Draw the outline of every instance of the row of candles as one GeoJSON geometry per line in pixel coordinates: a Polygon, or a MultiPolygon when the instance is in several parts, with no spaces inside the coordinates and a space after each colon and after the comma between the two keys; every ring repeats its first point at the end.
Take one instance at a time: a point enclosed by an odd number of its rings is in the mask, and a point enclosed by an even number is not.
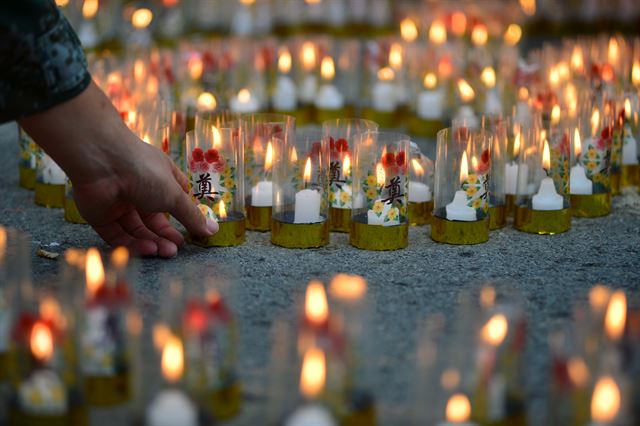
{"type": "MultiPolygon", "coordinates": [[[[125,249],[115,249],[107,265],[97,250],[70,250],[65,254],[64,283],[57,291],[32,288],[29,273],[29,239],[15,230],[0,228],[0,271],[4,284],[0,296],[0,360],[3,374],[0,379],[9,383],[9,398],[4,402],[9,425],[58,424],[85,424],[92,409],[126,408],[131,423],[153,426],[210,424],[232,419],[241,413],[243,403],[237,353],[238,334],[236,321],[228,300],[229,287],[219,279],[202,283],[202,276],[185,286],[176,281],[168,281],[157,321],[143,321],[134,296],[135,278],[125,249]]],[[[266,424],[294,426],[316,426],[344,424],[374,425],[379,417],[372,355],[376,349],[371,331],[373,302],[366,281],[360,276],[338,274],[326,285],[311,280],[300,303],[298,320],[280,319],[273,323],[267,404],[261,417],[266,424]]],[[[527,321],[521,297],[505,287],[486,285],[476,292],[462,294],[457,312],[449,318],[433,314],[420,328],[417,357],[407,421],[413,424],[438,425],[526,424],[528,413],[524,357],[527,340],[527,321]]],[[[589,290],[589,303],[575,306],[574,321],[550,333],[549,402],[548,423],[557,424],[627,425],[639,419],[638,390],[639,312],[624,292],[599,285],[589,290]]]]}

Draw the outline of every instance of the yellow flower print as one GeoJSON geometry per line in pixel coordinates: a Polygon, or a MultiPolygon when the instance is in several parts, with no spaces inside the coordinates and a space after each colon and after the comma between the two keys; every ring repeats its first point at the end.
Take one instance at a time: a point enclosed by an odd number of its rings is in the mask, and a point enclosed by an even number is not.
{"type": "Polygon", "coordinates": [[[228,164],[224,169],[222,175],[225,179],[226,178],[230,177],[231,173],[231,168],[228,164]]]}
{"type": "Polygon", "coordinates": [[[340,193],[340,200],[342,203],[346,203],[349,202],[350,198],[350,194],[344,191],[340,193]]]}
{"type": "Polygon", "coordinates": [[[30,143],[29,141],[28,149],[33,152],[35,152],[37,149],[37,144],[36,146],[35,142],[31,141],[30,143]]]}
{"type": "Polygon", "coordinates": [[[369,175],[367,178],[367,185],[370,186],[375,186],[377,185],[377,181],[376,176],[372,175],[369,175]]]}
{"type": "Polygon", "coordinates": [[[596,158],[597,154],[595,150],[593,149],[589,149],[587,153],[589,160],[594,160],[596,158]]]}
{"type": "Polygon", "coordinates": [[[379,214],[383,212],[384,207],[383,203],[379,200],[375,202],[372,209],[375,212],[373,213],[379,214]]]}
{"type": "Polygon", "coordinates": [[[368,199],[373,199],[377,197],[377,190],[374,188],[370,188],[366,191],[366,195],[368,199]]]}
{"type": "Polygon", "coordinates": [[[228,189],[233,189],[235,185],[233,184],[235,183],[234,180],[228,177],[223,181],[223,186],[228,189]]]}
{"type": "Polygon", "coordinates": [[[595,169],[597,165],[597,163],[591,161],[586,164],[586,168],[591,171],[595,169]]]}
{"type": "Polygon", "coordinates": [[[469,185],[466,190],[466,192],[467,196],[471,197],[477,193],[477,188],[478,187],[469,185]]]}
{"type": "Polygon", "coordinates": [[[469,174],[467,178],[467,182],[472,185],[476,183],[477,183],[478,180],[476,175],[474,174],[469,174]]]}
{"type": "Polygon", "coordinates": [[[232,199],[232,195],[231,192],[224,192],[222,195],[221,199],[227,204],[231,203],[232,199]]]}
{"type": "Polygon", "coordinates": [[[245,174],[247,177],[251,177],[253,174],[253,169],[250,167],[246,168],[245,169],[245,174]]]}
{"type": "Polygon", "coordinates": [[[402,205],[400,208],[400,215],[402,216],[406,216],[407,212],[407,207],[406,205],[402,205]]]}
{"type": "Polygon", "coordinates": [[[387,214],[387,219],[391,221],[396,219],[398,216],[398,210],[397,208],[393,208],[389,210],[387,214]]]}
{"type": "Polygon", "coordinates": [[[336,196],[334,191],[330,191],[332,192],[329,192],[329,200],[331,203],[335,203],[336,199],[336,196]]]}
{"type": "Polygon", "coordinates": [[[472,207],[476,209],[481,207],[482,203],[482,201],[479,197],[478,199],[475,199],[472,203],[472,207]]]}

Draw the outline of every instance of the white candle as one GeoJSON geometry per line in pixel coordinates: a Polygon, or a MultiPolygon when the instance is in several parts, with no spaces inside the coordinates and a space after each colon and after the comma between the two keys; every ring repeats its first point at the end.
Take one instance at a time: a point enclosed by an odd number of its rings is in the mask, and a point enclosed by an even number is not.
{"type": "Polygon", "coordinates": [[[301,223],[317,223],[321,221],[320,216],[320,207],[321,199],[320,194],[318,191],[311,189],[305,189],[295,193],[295,204],[294,223],[298,224],[301,223]]]}
{"type": "Polygon", "coordinates": [[[409,195],[408,193],[409,202],[426,202],[431,201],[432,197],[431,191],[428,185],[421,182],[415,181],[410,181],[409,184],[409,195]]]}
{"type": "Polygon", "coordinates": [[[571,194],[591,195],[593,192],[593,186],[592,181],[587,178],[584,167],[579,164],[577,164],[571,168],[570,175],[570,190],[571,194]]]}
{"type": "Polygon", "coordinates": [[[528,102],[522,100],[517,102],[516,109],[516,120],[520,123],[529,123],[531,114],[530,108],[528,102]]]}
{"type": "Polygon", "coordinates": [[[419,117],[423,119],[438,119],[442,118],[444,101],[444,92],[441,88],[437,90],[427,90],[423,91],[418,95],[417,102],[416,112],[419,117]]]}
{"type": "Polygon", "coordinates": [[[453,201],[446,206],[446,212],[447,220],[468,221],[475,221],[477,218],[475,209],[467,205],[467,200],[465,191],[459,190],[455,193],[453,201]]]}
{"type": "Polygon", "coordinates": [[[321,62],[321,73],[322,77],[325,81],[320,88],[320,89],[315,100],[315,105],[318,109],[325,110],[337,110],[343,107],[344,103],[344,99],[342,95],[338,90],[331,82],[335,75],[335,66],[332,58],[326,55],[321,62]]]}
{"type": "Polygon", "coordinates": [[[243,4],[239,4],[233,16],[231,28],[234,35],[245,36],[250,35],[252,31],[252,17],[251,12],[249,7],[243,4]]]}
{"type": "Polygon", "coordinates": [[[147,426],[173,426],[177,425],[186,426],[197,426],[198,422],[197,410],[195,406],[183,392],[177,389],[171,389],[163,391],[157,395],[147,410],[147,426]]]}
{"type": "Polygon", "coordinates": [[[264,180],[266,181],[260,181],[257,185],[252,188],[251,195],[252,195],[251,204],[256,207],[272,207],[273,187],[273,182],[264,180]]]}
{"type": "Polygon", "coordinates": [[[232,97],[230,101],[230,107],[231,111],[238,113],[254,113],[259,111],[260,105],[257,99],[246,89],[241,89],[236,96],[232,97]]]}
{"type": "Polygon", "coordinates": [[[27,411],[32,414],[41,415],[63,415],[67,410],[67,396],[64,385],[58,376],[54,371],[45,369],[36,371],[26,380],[19,386],[19,393],[20,405],[27,411]]]}
{"type": "Polygon", "coordinates": [[[559,195],[556,191],[553,179],[549,177],[545,177],[541,183],[538,193],[532,197],[532,209],[544,211],[561,210],[563,209],[563,197],[559,195]]]}
{"type": "Polygon", "coordinates": [[[631,129],[626,125],[624,131],[623,145],[622,160],[622,164],[627,165],[634,165],[638,164],[637,142],[633,136],[631,129]]]}
{"type": "Polygon", "coordinates": [[[506,182],[505,189],[505,193],[511,195],[517,195],[517,187],[519,166],[514,162],[510,162],[505,165],[505,176],[506,182]]]}
{"type": "Polygon", "coordinates": [[[66,175],[64,171],[57,165],[53,159],[46,154],[43,154],[40,166],[42,171],[42,175],[43,183],[48,184],[57,185],[61,185],[65,184],[66,180],[66,175]]]}
{"type": "Polygon", "coordinates": [[[385,222],[385,219],[392,208],[398,210],[397,207],[394,207],[386,202],[384,202],[381,200],[377,200],[374,204],[381,203],[382,205],[382,210],[380,216],[373,210],[368,210],[367,217],[367,223],[370,225],[375,225],[390,226],[399,225],[399,211],[397,211],[394,219],[391,219],[385,222]]]}
{"type": "Polygon", "coordinates": [[[295,410],[285,422],[285,426],[337,426],[336,422],[327,410],[319,405],[310,403],[295,410]]]}
{"type": "Polygon", "coordinates": [[[485,104],[484,109],[486,114],[497,115],[502,115],[502,103],[499,96],[497,91],[495,89],[491,89],[486,92],[485,104]]]}
{"type": "Polygon", "coordinates": [[[378,70],[378,79],[374,84],[372,90],[372,106],[374,110],[382,112],[391,112],[395,111],[397,105],[396,88],[393,83],[394,73],[392,69],[388,67],[378,70]]]}
{"type": "Polygon", "coordinates": [[[475,114],[472,107],[469,105],[461,105],[459,109],[456,114],[455,119],[462,124],[469,128],[473,129],[477,128],[479,124],[478,119],[475,114]]]}
{"type": "Polygon", "coordinates": [[[292,111],[296,109],[297,101],[296,87],[292,79],[286,75],[282,75],[278,77],[275,90],[272,97],[272,102],[276,111],[292,111]]]}
{"type": "Polygon", "coordinates": [[[301,85],[299,92],[299,97],[300,101],[306,104],[311,104],[314,100],[316,95],[317,89],[317,79],[315,75],[311,74],[307,74],[304,78],[301,85]]]}

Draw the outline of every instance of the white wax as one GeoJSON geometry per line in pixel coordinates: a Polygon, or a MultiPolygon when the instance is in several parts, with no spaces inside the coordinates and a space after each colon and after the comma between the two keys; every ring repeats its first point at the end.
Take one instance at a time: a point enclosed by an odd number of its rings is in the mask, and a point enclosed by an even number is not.
{"type": "Polygon", "coordinates": [[[440,422],[435,426],[477,426],[477,424],[473,422],[454,422],[442,421],[444,422],[440,422]]]}
{"type": "Polygon", "coordinates": [[[417,116],[423,119],[439,119],[443,117],[444,96],[444,92],[441,88],[437,90],[427,90],[423,91],[418,95],[416,109],[417,116]]]}
{"type": "Polygon", "coordinates": [[[31,374],[28,379],[21,383],[19,387],[19,393],[20,405],[28,412],[33,414],[56,415],[61,415],[67,411],[67,396],[64,384],[55,372],[51,370],[44,369],[38,370],[31,374]]]}
{"type": "Polygon", "coordinates": [[[432,198],[432,194],[430,189],[428,185],[421,182],[415,181],[410,181],[409,184],[409,195],[408,193],[409,202],[429,202],[432,198]]]}
{"type": "Polygon", "coordinates": [[[638,164],[637,143],[630,130],[625,129],[624,134],[622,156],[622,164],[627,165],[633,165],[638,164]]]}
{"type": "MultiPolygon", "coordinates": [[[[372,210],[368,210],[367,217],[367,223],[370,225],[377,225],[390,226],[399,225],[399,215],[396,215],[396,218],[392,220],[386,222],[384,221],[389,211],[394,207],[386,202],[383,202],[383,210],[379,218],[376,213],[372,210]]],[[[381,201],[380,199],[376,201],[381,201]]]]}
{"type": "Polygon", "coordinates": [[[336,201],[332,203],[332,207],[337,208],[352,209],[352,189],[351,185],[342,182],[341,187],[342,189],[335,188],[334,193],[336,201]],[[342,205],[340,203],[340,196],[342,192],[346,193],[348,194],[348,198],[347,202],[342,205]]]}
{"type": "Polygon", "coordinates": [[[473,108],[469,105],[462,105],[459,109],[455,117],[462,125],[463,122],[465,126],[472,129],[478,128],[479,123],[477,118],[473,110],[473,108]]]}
{"type": "Polygon", "coordinates": [[[83,21],[78,32],[78,36],[84,48],[91,48],[95,47],[98,43],[98,35],[93,21],[83,21]]]}
{"type": "Polygon", "coordinates": [[[299,97],[300,101],[306,104],[310,104],[314,102],[317,90],[317,80],[316,76],[312,74],[309,74],[304,77],[299,92],[299,97]]]}
{"type": "Polygon", "coordinates": [[[250,35],[252,31],[252,18],[250,8],[244,5],[239,4],[233,16],[231,27],[231,32],[235,35],[243,36],[250,35]]]}
{"type": "Polygon", "coordinates": [[[258,101],[255,97],[251,96],[248,100],[244,101],[239,100],[237,96],[233,96],[230,101],[230,108],[232,112],[241,113],[254,113],[259,111],[260,105],[258,101]]]}
{"type": "Polygon", "coordinates": [[[294,223],[316,223],[320,222],[320,207],[321,199],[320,194],[318,191],[311,189],[305,189],[295,193],[295,204],[294,223]]]}
{"type": "Polygon", "coordinates": [[[459,190],[455,193],[453,201],[446,206],[446,216],[447,220],[468,221],[477,221],[476,211],[475,209],[467,205],[466,193],[462,190],[459,190]]]}
{"type": "Polygon", "coordinates": [[[308,404],[295,410],[287,420],[285,421],[284,426],[337,426],[336,422],[328,411],[324,408],[316,404],[308,404]]]}
{"type": "Polygon", "coordinates": [[[555,186],[553,180],[549,177],[545,177],[541,183],[538,193],[532,197],[532,210],[550,211],[563,209],[563,197],[556,192],[555,186]]]}
{"type": "Polygon", "coordinates": [[[527,164],[520,164],[518,171],[518,181],[517,187],[516,194],[530,194],[534,192],[536,187],[530,188],[532,186],[527,184],[528,180],[528,168],[527,164]]]}
{"type": "Polygon", "coordinates": [[[531,113],[530,108],[528,103],[524,101],[519,101],[516,106],[516,120],[520,123],[529,123],[530,121],[531,113]]]}
{"type": "Polygon", "coordinates": [[[393,112],[396,108],[396,89],[391,81],[377,81],[372,88],[372,106],[374,110],[382,112],[393,112]]]}
{"type": "Polygon", "coordinates": [[[327,11],[328,19],[331,25],[335,27],[340,26],[345,24],[347,16],[346,17],[345,5],[343,0],[336,0],[328,2],[327,6],[328,10],[327,11]]]}
{"type": "Polygon", "coordinates": [[[296,87],[292,79],[286,75],[282,75],[278,77],[275,90],[272,96],[272,101],[275,111],[293,111],[296,109],[297,101],[296,87]]]}
{"type": "Polygon", "coordinates": [[[64,171],[58,166],[52,158],[45,154],[42,156],[40,165],[42,172],[43,183],[48,184],[62,185],[66,183],[66,175],[64,171]]]}
{"type": "Polygon", "coordinates": [[[174,389],[165,390],[158,394],[148,408],[146,414],[147,426],[174,426],[178,425],[185,426],[197,426],[198,423],[196,407],[182,391],[174,389]]]}
{"type": "Polygon", "coordinates": [[[497,91],[494,89],[490,89],[492,90],[487,91],[485,101],[485,107],[484,105],[485,114],[498,115],[502,115],[502,103],[499,96],[497,91]]]}
{"type": "Polygon", "coordinates": [[[272,207],[273,189],[273,183],[270,181],[260,181],[257,185],[252,188],[251,195],[251,202],[252,206],[259,207],[272,207]]]}
{"type": "Polygon", "coordinates": [[[506,383],[504,378],[500,373],[490,380],[489,384],[488,395],[489,396],[488,419],[493,422],[498,422],[506,417],[506,383]]]}
{"type": "Polygon", "coordinates": [[[335,86],[329,83],[324,83],[320,88],[318,92],[317,96],[315,100],[315,105],[318,109],[325,110],[338,110],[344,106],[344,99],[342,95],[335,86]]]}
{"type": "Polygon", "coordinates": [[[593,186],[592,181],[587,178],[584,167],[578,164],[571,168],[570,175],[570,193],[572,194],[591,195],[593,192],[593,186]]]}
{"type": "Polygon", "coordinates": [[[511,195],[516,195],[517,193],[518,174],[519,166],[514,162],[510,162],[505,165],[505,193],[511,195]]]}

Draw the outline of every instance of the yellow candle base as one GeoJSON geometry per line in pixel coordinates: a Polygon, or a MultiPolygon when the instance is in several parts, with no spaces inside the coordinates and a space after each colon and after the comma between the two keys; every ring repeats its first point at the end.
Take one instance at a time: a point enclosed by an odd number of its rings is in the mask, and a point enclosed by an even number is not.
{"type": "Polygon", "coordinates": [[[347,107],[342,108],[333,110],[316,109],[315,116],[315,123],[321,124],[325,121],[333,120],[338,119],[345,118],[353,116],[353,108],[347,107]]]}
{"type": "Polygon", "coordinates": [[[573,216],[580,217],[597,217],[609,215],[611,208],[611,193],[600,193],[602,194],[584,195],[571,195],[571,205],[573,216]]]}
{"type": "Polygon", "coordinates": [[[409,202],[408,207],[409,218],[409,222],[411,226],[420,226],[425,225],[430,223],[432,215],[433,205],[433,201],[426,202],[409,202]]]}
{"type": "Polygon", "coordinates": [[[505,210],[506,208],[505,214],[507,218],[512,218],[515,216],[516,206],[516,196],[512,194],[506,194],[505,197],[505,210]]]}
{"type": "Polygon", "coordinates": [[[407,247],[408,243],[408,229],[410,227],[406,224],[392,226],[370,225],[357,220],[351,220],[350,244],[361,249],[377,251],[397,250],[407,247]]]}
{"type": "Polygon", "coordinates": [[[610,179],[611,185],[611,195],[619,195],[620,193],[621,181],[622,175],[619,171],[618,173],[611,173],[610,179]]]}
{"type": "Polygon", "coordinates": [[[19,166],[19,185],[24,188],[31,190],[33,190],[35,186],[37,173],[35,169],[19,166]]]}
{"type": "Polygon", "coordinates": [[[241,387],[239,383],[236,383],[226,388],[211,392],[207,400],[212,413],[216,420],[224,421],[234,417],[239,413],[241,407],[242,399],[241,387]]]}
{"type": "Polygon", "coordinates": [[[85,388],[87,400],[87,404],[90,406],[103,407],[119,405],[128,402],[130,398],[130,381],[128,373],[122,373],[111,376],[97,376],[85,378],[85,388]]]}
{"type": "Polygon", "coordinates": [[[632,187],[640,187],[640,165],[636,164],[631,165],[624,165],[622,166],[620,186],[621,188],[632,187]]]}
{"type": "Polygon", "coordinates": [[[0,384],[8,379],[8,375],[7,373],[9,370],[9,358],[7,353],[0,353],[0,384]]]}
{"type": "Polygon", "coordinates": [[[296,120],[296,126],[299,126],[315,122],[315,115],[316,113],[314,105],[301,105],[298,109],[293,115],[296,120]]]}
{"type": "Polygon", "coordinates": [[[324,246],[329,243],[329,227],[327,219],[319,223],[305,224],[296,224],[279,220],[275,218],[272,221],[271,242],[275,245],[288,248],[312,248],[324,246]]]}
{"type": "Polygon", "coordinates": [[[35,203],[48,208],[64,208],[65,192],[65,185],[44,184],[37,182],[35,184],[35,203]]]}
{"type": "Polygon", "coordinates": [[[210,237],[201,237],[189,236],[189,240],[194,244],[203,247],[216,247],[235,246],[245,243],[245,238],[246,220],[242,214],[236,214],[229,217],[237,216],[237,219],[227,220],[218,222],[219,226],[219,231],[214,235],[210,237]]]}
{"type": "Polygon", "coordinates": [[[423,119],[415,115],[411,115],[407,120],[408,130],[410,135],[419,137],[430,138],[435,138],[438,131],[446,127],[441,120],[423,119]]]}
{"type": "Polygon", "coordinates": [[[73,198],[65,197],[64,204],[64,216],[65,220],[72,223],[81,224],[87,224],[86,220],[82,217],[78,210],[75,202],[73,198]]]}
{"type": "Polygon", "coordinates": [[[261,207],[249,206],[246,208],[247,212],[246,229],[255,231],[266,232],[270,230],[272,211],[272,207],[261,207]]]}
{"type": "Polygon", "coordinates": [[[341,232],[346,233],[350,232],[350,226],[352,213],[352,209],[344,209],[331,207],[329,213],[329,220],[330,230],[333,232],[341,232]]]}
{"type": "Polygon", "coordinates": [[[382,128],[395,128],[399,127],[398,117],[396,111],[390,112],[384,112],[375,110],[369,107],[362,108],[362,117],[366,119],[370,120],[378,124],[382,128]]]}
{"type": "Polygon", "coordinates": [[[490,221],[488,217],[484,219],[476,221],[452,221],[433,215],[431,223],[431,237],[435,242],[457,245],[469,245],[487,242],[489,238],[489,227],[490,221]]]}
{"type": "Polygon", "coordinates": [[[23,412],[22,410],[12,409],[9,412],[8,424],[12,425],[29,426],[86,426],[89,424],[87,410],[83,407],[72,407],[68,413],[60,415],[35,415],[23,412]]]}
{"type": "Polygon", "coordinates": [[[500,206],[490,207],[489,212],[490,226],[490,230],[496,230],[502,228],[506,225],[506,208],[505,204],[500,206]]]}
{"type": "Polygon", "coordinates": [[[533,210],[527,207],[523,207],[517,206],[514,224],[515,228],[524,232],[546,235],[551,235],[566,232],[571,228],[571,209],[568,208],[561,210],[544,211],[540,210],[533,210]]]}
{"type": "Polygon", "coordinates": [[[374,405],[370,405],[361,410],[355,411],[350,412],[343,417],[340,424],[344,426],[376,426],[376,411],[374,405]]]}

